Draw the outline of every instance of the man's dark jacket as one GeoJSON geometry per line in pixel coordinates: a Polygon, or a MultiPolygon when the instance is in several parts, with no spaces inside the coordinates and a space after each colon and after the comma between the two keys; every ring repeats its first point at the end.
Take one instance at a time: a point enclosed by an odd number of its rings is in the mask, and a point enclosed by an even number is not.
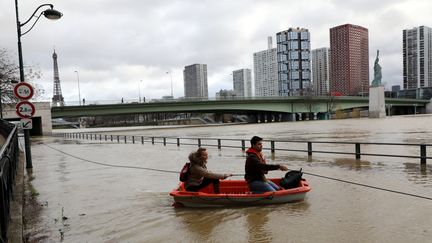
{"type": "Polygon", "coordinates": [[[253,181],[266,181],[265,174],[270,170],[275,170],[279,169],[279,165],[277,164],[266,164],[265,160],[260,152],[259,152],[252,148],[250,148],[246,151],[247,155],[247,156],[245,164],[245,177],[244,175],[245,180],[249,183],[253,181]]]}

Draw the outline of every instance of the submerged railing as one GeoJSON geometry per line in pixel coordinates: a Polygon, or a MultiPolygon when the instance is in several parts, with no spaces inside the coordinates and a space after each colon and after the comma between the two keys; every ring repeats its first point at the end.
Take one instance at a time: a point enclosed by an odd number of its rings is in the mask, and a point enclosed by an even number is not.
{"type": "Polygon", "coordinates": [[[12,197],[13,188],[19,157],[18,137],[17,126],[13,124],[7,122],[3,120],[0,120],[0,133],[6,140],[2,146],[0,152],[1,157],[0,158],[0,242],[7,242],[7,232],[10,220],[10,204],[12,197]]]}
{"type": "MultiPolygon", "coordinates": [[[[432,159],[432,157],[427,155],[427,147],[431,147],[432,144],[404,143],[394,143],[352,142],[316,141],[289,140],[263,140],[267,143],[264,149],[269,150],[273,153],[277,151],[306,152],[309,157],[316,153],[320,153],[346,155],[352,155],[357,159],[361,159],[362,156],[372,156],[391,157],[419,159],[421,164],[426,164],[427,159],[432,159]],[[375,150],[379,147],[388,147],[390,146],[409,147],[416,148],[416,155],[405,155],[401,154],[368,152],[366,150],[375,150]],[[324,150],[333,147],[341,145],[348,146],[344,151],[336,151],[324,150]],[[350,150],[353,152],[345,152],[350,150]],[[319,148],[314,150],[317,146],[319,148]],[[361,152],[365,150],[366,152],[361,152]]],[[[123,135],[114,135],[95,133],[58,133],[53,135],[56,136],[76,139],[95,140],[121,143],[140,143],[162,144],[165,146],[169,144],[173,144],[178,146],[185,145],[212,147],[223,148],[240,148],[246,151],[246,143],[248,140],[241,139],[217,138],[202,138],[180,137],[133,136],[123,135]]]]}

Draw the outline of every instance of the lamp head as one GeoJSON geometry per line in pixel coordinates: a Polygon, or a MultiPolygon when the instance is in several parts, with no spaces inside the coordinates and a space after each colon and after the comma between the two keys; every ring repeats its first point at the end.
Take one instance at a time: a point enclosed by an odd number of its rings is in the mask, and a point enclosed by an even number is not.
{"type": "Polygon", "coordinates": [[[43,11],[43,15],[47,18],[52,20],[56,20],[61,18],[63,14],[60,12],[52,8],[50,9],[46,9],[48,10],[43,11]]]}

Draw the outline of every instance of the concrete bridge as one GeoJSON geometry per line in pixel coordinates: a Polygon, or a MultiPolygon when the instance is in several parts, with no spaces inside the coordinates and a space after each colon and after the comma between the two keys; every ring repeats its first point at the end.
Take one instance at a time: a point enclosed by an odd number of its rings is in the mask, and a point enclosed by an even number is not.
{"type": "MultiPolygon", "coordinates": [[[[52,118],[74,117],[97,116],[131,114],[156,113],[199,113],[228,112],[253,113],[265,112],[280,113],[326,113],[355,108],[368,108],[369,104],[369,97],[346,97],[348,96],[334,97],[324,96],[322,97],[277,97],[259,98],[239,99],[213,100],[182,100],[140,103],[109,104],[97,105],[75,106],[51,107],[52,118]]],[[[403,99],[385,98],[386,106],[391,109],[395,109],[408,108],[422,113],[426,113],[426,107],[430,102],[429,100],[403,99]]]]}
{"type": "MultiPolygon", "coordinates": [[[[300,114],[312,113],[324,115],[340,110],[344,110],[356,108],[368,108],[369,102],[368,97],[269,97],[265,98],[234,99],[220,100],[177,100],[142,103],[109,104],[99,105],[51,107],[49,102],[33,102],[36,107],[36,112],[32,119],[33,123],[33,127],[30,132],[33,135],[51,134],[53,125],[55,125],[56,118],[79,117],[89,117],[111,115],[157,113],[235,113],[251,114],[255,117],[258,117],[256,121],[264,121],[269,117],[277,117],[276,121],[290,120],[294,120],[293,114],[299,115],[300,114]],[[285,117],[291,115],[290,118],[285,117]]],[[[399,110],[403,110],[408,111],[403,114],[427,113],[432,113],[432,103],[428,100],[406,99],[393,99],[387,98],[385,102],[388,110],[394,111],[399,110]]],[[[3,118],[12,121],[19,121],[15,111],[15,104],[3,104],[3,118]]],[[[73,125],[78,126],[75,122],[73,125]]]]}

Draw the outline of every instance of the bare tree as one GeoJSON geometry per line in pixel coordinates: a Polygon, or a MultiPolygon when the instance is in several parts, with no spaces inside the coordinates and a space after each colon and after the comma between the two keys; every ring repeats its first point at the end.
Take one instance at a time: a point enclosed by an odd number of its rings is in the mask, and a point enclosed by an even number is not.
{"type": "MultiPolygon", "coordinates": [[[[0,48],[0,85],[1,103],[16,103],[17,99],[13,93],[14,85],[20,81],[19,72],[19,66],[14,60],[7,49],[0,48]]],[[[34,80],[41,78],[41,74],[40,69],[29,66],[24,67],[25,71],[25,81],[29,83],[33,86],[35,93],[32,99],[36,100],[41,98],[45,94],[45,90],[38,84],[34,83],[34,80]]]]}

